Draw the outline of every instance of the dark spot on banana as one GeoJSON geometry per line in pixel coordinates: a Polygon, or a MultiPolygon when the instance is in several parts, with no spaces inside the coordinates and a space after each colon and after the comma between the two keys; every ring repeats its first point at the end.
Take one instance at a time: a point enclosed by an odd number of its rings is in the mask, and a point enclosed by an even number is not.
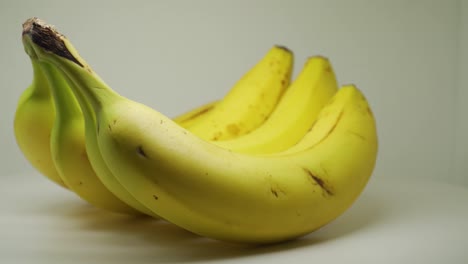
{"type": "Polygon", "coordinates": [[[108,124],[108,127],[109,131],[112,131],[112,128],[110,124],[108,124]]]}
{"type": "Polygon", "coordinates": [[[100,125],[98,122],[96,127],[97,131],[98,136],[99,135],[100,129],[100,125]]]}
{"type": "Polygon", "coordinates": [[[316,185],[317,185],[323,190],[326,195],[330,196],[334,195],[334,194],[329,186],[327,185],[323,179],[313,173],[308,169],[307,168],[303,168],[303,169],[313,181],[316,185]]]}
{"type": "Polygon", "coordinates": [[[113,125],[115,125],[117,121],[115,118],[113,121],[113,125]]]}
{"type": "Polygon", "coordinates": [[[226,128],[229,133],[233,135],[238,135],[240,131],[240,129],[238,125],[236,124],[228,124],[226,128]]]}
{"type": "Polygon", "coordinates": [[[278,197],[278,193],[275,189],[271,188],[270,190],[272,194],[276,197],[278,197]]]}
{"type": "Polygon", "coordinates": [[[287,84],[287,81],[284,79],[281,80],[281,85],[284,86],[288,85],[287,84]]]}
{"type": "Polygon", "coordinates": [[[370,107],[368,106],[367,105],[366,110],[370,116],[373,116],[373,113],[370,107]]]}
{"type": "Polygon", "coordinates": [[[137,146],[136,150],[137,154],[141,156],[142,157],[147,159],[148,157],[143,148],[140,144],[139,146],[137,146]]]}
{"type": "Polygon", "coordinates": [[[164,122],[161,118],[160,123],[161,124],[165,123],[164,122]]]}
{"type": "Polygon", "coordinates": [[[350,130],[348,130],[349,133],[365,141],[366,139],[364,136],[354,131],[350,130]]]}
{"type": "Polygon", "coordinates": [[[80,185],[83,185],[83,182],[81,181],[80,180],[78,184],[80,185]]]}
{"type": "Polygon", "coordinates": [[[217,131],[213,136],[211,140],[215,141],[220,140],[218,139],[222,136],[222,132],[221,131],[217,131]]]}
{"type": "Polygon", "coordinates": [[[158,200],[159,198],[157,195],[153,194],[153,196],[154,200],[158,200]]]}

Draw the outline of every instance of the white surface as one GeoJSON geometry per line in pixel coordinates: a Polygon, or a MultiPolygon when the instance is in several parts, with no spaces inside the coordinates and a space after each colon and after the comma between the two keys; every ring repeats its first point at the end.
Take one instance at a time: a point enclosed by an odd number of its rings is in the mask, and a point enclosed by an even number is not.
{"type": "Polygon", "coordinates": [[[90,207],[68,192],[54,185],[37,174],[5,177],[0,188],[1,195],[0,204],[0,263],[33,263],[38,264],[97,263],[163,263],[186,262],[221,263],[385,263],[426,263],[447,263],[454,264],[468,263],[468,188],[427,181],[421,182],[403,178],[374,178],[354,206],[334,222],[320,230],[298,240],[271,246],[259,247],[249,247],[224,243],[198,237],[165,222],[146,219],[137,219],[114,215],[90,207]]]}
{"type": "MultiPolygon", "coordinates": [[[[467,69],[458,63],[460,53],[468,47],[460,42],[461,23],[467,24],[466,13],[458,0],[378,0],[255,0],[221,1],[215,0],[179,1],[115,1],[13,0],[0,2],[0,30],[2,39],[0,53],[0,114],[0,175],[33,171],[15,145],[12,122],[17,100],[21,92],[31,82],[31,68],[20,41],[21,25],[27,17],[38,16],[55,25],[70,38],[82,55],[109,84],[124,95],[149,105],[171,116],[223,95],[236,80],[274,44],[284,44],[296,52],[295,74],[299,71],[307,56],[320,54],[330,58],[341,84],[354,83],[361,88],[369,99],[378,121],[380,148],[376,171],[378,175],[398,175],[403,172],[408,177],[421,177],[436,178],[468,184],[466,153],[467,139],[463,130],[455,142],[457,102],[466,106],[468,95],[457,91],[457,74],[467,73],[467,69]],[[454,145],[460,146],[458,163],[454,162],[454,145]],[[454,164],[461,167],[460,173],[452,173],[454,164]]],[[[463,106],[458,120],[463,121],[466,112],[463,106]]]]}

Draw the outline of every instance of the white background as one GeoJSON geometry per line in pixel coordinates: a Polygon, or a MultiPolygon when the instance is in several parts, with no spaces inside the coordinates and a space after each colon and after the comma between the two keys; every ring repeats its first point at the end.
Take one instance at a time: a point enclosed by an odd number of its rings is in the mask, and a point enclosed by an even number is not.
{"type": "Polygon", "coordinates": [[[178,263],[182,262],[217,263],[440,263],[466,263],[468,236],[468,190],[450,183],[468,185],[468,117],[468,88],[468,1],[402,0],[319,0],[154,1],[40,0],[0,1],[0,176],[2,180],[0,187],[0,263],[178,263]],[[172,225],[159,221],[131,219],[96,209],[42,177],[26,162],[16,145],[12,126],[17,99],[32,80],[31,66],[21,44],[21,24],[30,16],[37,16],[57,26],[69,39],[105,81],[121,94],[149,105],[168,115],[173,116],[224,95],[238,78],[261,58],[273,44],[286,45],[295,52],[295,75],[300,70],[307,56],[320,54],[331,59],[340,84],[353,83],[362,89],[369,100],[377,119],[380,144],[377,166],[369,185],[350,210],[322,229],[298,240],[268,247],[246,248],[229,245],[195,236],[172,225]]]}
{"type": "Polygon", "coordinates": [[[234,245],[197,236],[166,222],[118,215],[99,210],[81,201],[69,192],[43,180],[36,174],[31,176],[27,184],[14,180],[0,185],[0,209],[0,264],[146,264],[169,263],[250,264],[311,264],[316,263],[339,264],[466,264],[468,259],[468,212],[466,208],[468,201],[468,188],[429,181],[421,183],[419,179],[408,179],[384,177],[372,180],[353,207],[330,224],[304,237],[288,242],[265,246],[234,245]]]}
{"type": "Polygon", "coordinates": [[[300,69],[307,56],[320,54],[329,58],[333,64],[340,84],[355,83],[368,97],[377,119],[380,142],[380,150],[374,177],[421,177],[468,184],[467,127],[466,117],[468,93],[466,89],[467,79],[463,74],[467,67],[468,23],[468,3],[463,1],[277,1],[96,1],[30,0],[26,1],[1,1],[0,6],[0,30],[1,34],[0,65],[0,161],[0,175],[25,175],[33,170],[22,156],[15,142],[12,123],[18,97],[31,81],[32,73],[28,58],[24,53],[20,38],[22,22],[32,16],[37,16],[57,26],[74,44],[81,54],[114,89],[126,96],[149,105],[168,115],[172,116],[224,95],[238,78],[262,57],[273,44],[286,45],[296,53],[295,74],[300,69]]]}

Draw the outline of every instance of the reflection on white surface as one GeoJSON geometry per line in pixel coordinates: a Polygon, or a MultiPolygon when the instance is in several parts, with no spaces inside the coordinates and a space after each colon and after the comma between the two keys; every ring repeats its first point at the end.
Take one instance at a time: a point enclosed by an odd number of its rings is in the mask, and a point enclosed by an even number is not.
{"type": "Polygon", "coordinates": [[[199,237],[164,221],[119,216],[96,209],[82,202],[71,193],[52,184],[38,175],[20,175],[7,178],[0,187],[3,197],[0,201],[0,235],[0,263],[178,263],[182,262],[219,263],[313,263],[317,262],[336,263],[372,263],[376,261],[380,263],[466,263],[468,238],[468,189],[432,182],[405,181],[401,178],[393,180],[374,178],[354,206],[338,219],[324,228],[302,238],[285,243],[266,246],[250,246],[229,244],[199,237]]]}

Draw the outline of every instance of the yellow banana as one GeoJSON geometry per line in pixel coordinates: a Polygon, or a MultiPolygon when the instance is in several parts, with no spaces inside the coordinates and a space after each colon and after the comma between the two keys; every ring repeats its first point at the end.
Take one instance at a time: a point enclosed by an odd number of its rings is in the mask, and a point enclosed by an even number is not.
{"type": "MultiPolygon", "coordinates": [[[[85,149],[84,139],[85,127],[84,129],[83,118],[81,111],[73,111],[73,117],[63,118],[63,116],[71,113],[64,113],[61,117],[57,119],[53,142],[49,139],[41,141],[48,144],[54,148],[55,158],[55,162],[60,171],[61,177],[65,179],[68,183],[73,185],[72,188],[77,194],[89,202],[99,207],[108,209],[115,212],[131,213],[135,213],[127,207],[122,204],[121,200],[142,213],[155,216],[152,212],[148,210],[142,205],[116,181],[100,156],[99,150],[94,138],[96,133],[94,123],[91,121],[94,117],[87,120],[86,131],[90,140],[86,142],[88,155],[92,156],[91,160],[92,164],[89,163],[83,150],[85,149]],[[112,192],[104,190],[97,192],[105,186],[112,192]],[[97,172],[98,178],[92,169],[92,167],[97,172]],[[75,121],[65,122],[71,119],[75,121]],[[104,183],[100,185],[100,180],[104,183]]],[[[198,123],[201,118],[217,104],[217,102],[213,102],[193,110],[176,118],[179,123],[184,126],[198,123]]],[[[49,72],[50,81],[56,86],[54,90],[66,90],[70,88],[55,71],[54,69],[45,64],[45,67],[49,72]]],[[[244,92],[248,96],[257,96],[252,86],[248,86],[249,82],[241,82],[232,89],[238,92],[244,92]]],[[[36,23],[43,23],[36,19],[31,19],[25,23],[25,27],[34,27],[36,23]]],[[[64,100],[71,97],[62,91],[61,96],[58,100],[64,100]]],[[[236,97],[228,96],[226,100],[228,104],[233,104],[232,99],[240,99],[236,97]]],[[[261,72],[257,66],[255,71],[249,75],[257,76],[261,72]]],[[[84,108],[84,112],[89,112],[86,105],[82,104],[80,108],[84,108]]],[[[269,54],[276,54],[279,48],[274,48],[269,54]]],[[[49,125],[45,130],[49,135],[52,129],[49,125]]],[[[61,109],[74,108],[70,105],[65,108],[62,103],[61,109]]],[[[47,106],[53,107],[53,103],[50,99],[47,106]]],[[[45,145],[41,148],[49,151],[49,146],[45,145]]],[[[35,56],[34,51],[29,51],[28,54],[35,56]]],[[[225,120],[229,120],[229,116],[225,116],[225,120]]],[[[258,92],[265,92],[260,89],[257,89],[258,92]]],[[[56,170],[52,163],[50,167],[56,170]]],[[[278,92],[273,88],[273,93],[278,92]]],[[[251,76],[249,80],[255,80],[251,76]]],[[[71,98],[72,104],[75,99],[71,98]]],[[[50,88],[46,87],[48,93],[50,88]]],[[[269,90],[266,95],[271,94],[269,90]]],[[[53,30],[49,25],[48,29],[53,30]]],[[[237,101],[238,105],[243,104],[237,101]]],[[[28,44],[24,47],[28,49],[28,44]]],[[[205,128],[209,129],[209,124],[205,128]]],[[[23,41],[28,42],[27,38],[23,41]]],[[[219,111],[216,108],[214,112],[219,111]]]]}
{"type": "MultiPolygon", "coordinates": [[[[157,216],[150,210],[149,210],[134,197],[114,178],[102,159],[97,144],[97,142],[93,136],[96,133],[94,127],[94,116],[90,114],[89,105],[80,103],[80,107],[82,111],[81,117],[75,110],[73,114],[74,121],[67,121],[67,117],[57,113],[61,119],[57,119],[51,131],[55,129],[52,140],[50,138],[46,141],[49,145],[49,147],[55,155],[52,159],[59,168],[59,175],[73,184],[74,190],[79,195],[87,201],[99,207],[108,209],[118,213],[134,214],[138,212],[148,215],[157,216]],[[93,196],[92,192],[102,188],[103,184],[115,197],[108,193],[110,192],[103,191],[102,202],[98,193],[93,196]],[[80,153],[80,150],[85,150],[88,157],[84,158],[80,156],[86,153],[80,153]],[[90,166],[95,173],[89,171],[90,166]],[[83,141],[85,137],[91,139],[83,141]],[[87,114],[90,118],[84,118],[87,114]],[[108,178],[114,181],[104,180],[108,178]],[[125,207],[122,202],[129,206],[125,207]],[[90,165],[85,163],[90,161],[90,165]],[[79,186],[81,181],[83,186],[79,186]],[[93,177],[99,177],[94,180],[93,177]]],[[[72,89],[60,78],[67,78],[67,76],[60,74],[51,67],[48,67],[46,62],[41,61],[43,69],[48,71],[49,82],[54,86],[48,88],[56,93],[56,101],[61,101],[65,100],[57,110],[68,111],[66,108],[77,100],[66,90],[72,89]]],[[[23,34],[23,43],[26,53],[31,57],[33,62],[37,59],[37,55],[30,44],[32,39],[38,35],[31,36],[23,34]]],[[[33,31],[38,25],[37,23],[43,23],[35,19],[30,19],[25,22],[23,27],[33,31]]],[[[53,30],[52,27],[40,24],[49,30],[53,30]]],[[[82,95],[78,93],[74,95],[78,98],[82,95]]]]}
{"type": "Polygon", "coordinates": [[[215,142],[218,146],[235,151],[244,153],[257,154],[275,153],[286,149],[297,143],[303,137],[313,124],[319,112],[323,107],[337,91],[338,85],[333,70],[329,61],[325,58],[316,56],[308,59],[298,77],[285,92],[277,106],[266,121],[261,126],[249,133],[243,136],[228,140],[215,142]]]}
{"type": "Polygon", "coordinates": [[[116,177],[142,202],[162,217],[192,232],[213,238],[230,241],[250,243],[269,243],[291,239],[311,232],[330,222],[349,208],[364,188],[374,168],[377,151],[377,139],[374,119],[367,110],[368,105],[359,90],[351,85],[338,90],[334,104],[341,104],[341,117],[334,123],[323,121],[333,125],[326,128],[317,144],[309,145],[301,151],[287,154],[262,157],[232,153],[201,140],[149,108],[123,100],[117,97],[105,102],[103,108],[99,111],[102,125],[111,124],[111,129],[103,130],[98,141],[103,157],[116,177]],[[117,116],[119,121],[113,123],[117,116]]]}
{"type": "Polygon", "coordinates": [[[277,104],[286,88],[288,87],[290,82],[293,62],[293,52],[282,46],[274,46],[255,66],[242,77],[222,100],[214,106],[212,110],[205,115],[197,122],[185,127],[195,134],[204,139],[216,141],[234,138],[245,134],[259,127],[269,116],[277,104]]]}
{"type": "Polygon", "coordinates": [[[51,180],[62,187],[66,186],[53,164],[49,146],[50,138],[50,134],[55,116],[55,111],[47,80],[37,62],[32,61],[33,71],[34,76],[32,84],[23,92],[19,100],[15,114],[14,121],[14,130],[17,144],[25,157],[34,168],[51,180]]]}
{"type": "MultiPolygon", "coordinates": [[[[18,101],[14,119],[14,132],[17,144],[28,162],[43,175],[55,183],[63,187],[67,188],[55,166],[52,157],[50,147],[50,137],[55,117],[55,108],[48,81],[41,69],[38,62],[33,60],[31,62],[33,70],[33,82],[21,95],[18,101]]],[[[196,108],[174,118],[174,120],[183,126],[188,126],[194,123],[211,108],[216,104],[212,102],[196,108]]]]}
{"type": "MultiPolygon", "coordinates": [[[[138,214],[140,213],[128,205],[108,190],[99,179],[89,161],[85,146],[85,137],[84,118],[78,103],[72,93],[65,80],[54,66],[43,62],[41,68],[47,77],[54,100],[54,104],[56,109],[56,117],[51,131],[50,144],[51,152],[55,167],[66,185],[80,197],[94,206],[114,212],[125,214],[138,214]]],[[[137,204],[143,212],[148,211],[139,202],[137,204]]]]}
{"type": "Polygon", "coordinates": [[[82,60],[66,39],[54,32],[47,34],[25,30],[24,35],[41,34],[41,43],[33,38],[30,44],[41,61],[46,61],[60,68],[76,85],[72,87],[82,93],[82,101],[88,102],[98,124],[97,141],[102,158],[119,182],[142,203],[162,217],[192,232],[217,239],[249,243],[266,243],[286,240],[309,233],[328,223],[344,212],[361,193],[373,171],[377,154],[377,134],[375,121],[367,101],[359,90],[352,85],[340,88],[326,108],[335,110],[328,114],[320,114],[315,126],[307,133],[306,138],[314,138],[313,134],[319,134],[313,144],[291,153],[258,156],[235,153],[203,140],[158,112],[146,106],[122,97],[105,84],[93,71],[82,64],[82,60]]]}
{"type": "MultiPolygon", "coordinates": [[[[48,81],[41,68],[38,61],[32,60],[31,62],[33,69],[33,82],[21,95],[17,105],[14,120],[14,127],[15,137],[18,145],[23,154],[30,164],[42,174],[60,186],[67,188],[65,183],[54,165],[50,148],[50,137],[55,118],[55,108],[48,81]]],[[[174,118],[176,122],[183,126],[188,126],[194,123],[204,114],[216,104],[212,102],[196,108],[174,118]]]]}
{"type": "Polygon", "coordinates": [[[242,136],[262,125],[269,117],[282,97],[285,90],[287,90],[291,78],[293,59],[293,53],[284,46],[274,46],[264,57],[235,84],[222,100],[211,102],[173,119],[183,127],[191,131],[200,137],[215,141],[237,138],[242,136]]]}

